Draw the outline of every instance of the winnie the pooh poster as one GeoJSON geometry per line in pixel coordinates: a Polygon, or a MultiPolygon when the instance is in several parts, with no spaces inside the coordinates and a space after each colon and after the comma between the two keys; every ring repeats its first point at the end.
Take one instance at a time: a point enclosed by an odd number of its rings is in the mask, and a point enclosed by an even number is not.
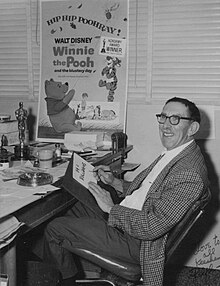
{"type": "Polygon", "coordinates": [[[109,0],[69,0],[40,0],[41,42],[41,66],[37,128],[37,140],[45,142],[62,142],[66,133],[74,131],[81,132],[109,132],[110,134],[114,132],[125,131],[125,127],[127,92],[127,66],[128,54],[127,50],[128,36],[128,0],[113,1],[109,0]]]}

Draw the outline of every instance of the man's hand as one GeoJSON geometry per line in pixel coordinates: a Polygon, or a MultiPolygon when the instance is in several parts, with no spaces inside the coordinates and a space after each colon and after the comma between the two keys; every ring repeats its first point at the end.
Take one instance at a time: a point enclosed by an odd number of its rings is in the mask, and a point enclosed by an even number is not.
{"type": "Polygon", "coordinates": [[[115,177],[111,171],[110,166],[100,165],[95,167],[94,167],[93,171],[94,177],[95,177],[97,181],[101,181],[105,184],[112,186],[117,192],[122,193],[123,193],[123,186],[121,180],[115,177]]]}
{"type": "Polygon", "coordinates": [[[111,185],[113,183],[114,179],[114,177],[112,173],[111,174],[110,166],[107,166],[102,165],[94,167],[93,172],[94,175],[98,182],[100,179],[103,183],[111,185]]]}
{"type": "Polygon", "coordinates": [[[104,212],[109,213],[110,213],[111,208],[115,205],[114,204],[111,198],[110,193],[103,189],[95,183],[93,182],[89,182],[88,187],[89,185],[89,191],[92,193],[96,200],[99,206],[104,212]]]}

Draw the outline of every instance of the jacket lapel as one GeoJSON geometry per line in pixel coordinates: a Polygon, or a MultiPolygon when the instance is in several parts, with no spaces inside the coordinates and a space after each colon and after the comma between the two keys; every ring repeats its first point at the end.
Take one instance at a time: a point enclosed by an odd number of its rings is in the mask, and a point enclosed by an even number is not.
{"type": "Polygon", "coordinates": [[[156,179],[150,188],[148,193],[146,197],[146,200],[149,196],[152,198],[158,198],[161,196],[161,192],[157,190],[159,189],[159,187],[162,183],[170,170],[177,162],[187,155],[195,150],[197,146],[194,140],[190,145],[189,145],[175,157],[173,158],[161,172],[156,179]]]}
{"type": "MultiPolygon", "coordinates": [[[[168,163],[168,164],[161,172],[150,188],[148,194],[151,194],[151,197],[155,197],[156,198],[160,197],[160,192],[158,192],[158,188],[157,186],[161,184],[172,166],[179,160],[183,157],[188,155],[187,154],[193,151],[197,146],[194,140],[190,145],[189,145],[174,158],[168,163]]],[[[139,174],[136,177],[130,185],[129,187],[126,195],[130,195],[134,190],[138,189],[141,184],[153,168],[162,157],[160,154],[150,166],[145,169],[139,174]]]]}

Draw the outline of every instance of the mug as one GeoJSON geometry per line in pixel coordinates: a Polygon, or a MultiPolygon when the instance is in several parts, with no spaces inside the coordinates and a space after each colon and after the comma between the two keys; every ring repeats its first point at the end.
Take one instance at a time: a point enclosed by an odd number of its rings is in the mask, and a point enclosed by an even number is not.
{"type": "Polygon", "coordinates": [[[45,169],[52,168],[53,156],[53,150],[45,149],[38,151],[39,163],[39,167],[45,169]]]}

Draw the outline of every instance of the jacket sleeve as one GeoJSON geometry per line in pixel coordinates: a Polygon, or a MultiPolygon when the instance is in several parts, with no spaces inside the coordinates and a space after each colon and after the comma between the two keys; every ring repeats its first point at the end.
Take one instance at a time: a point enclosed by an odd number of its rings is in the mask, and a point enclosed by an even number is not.
{"type": "Polygon", "coordinates": [[[155,191],[151,192],[152,185],[147,196],[142,211],[138,210],[116,205],[111,209],[108,221],[109,225],[118,227],[133,237],[143,240],[154,240],[168,232],[184,215],[192,205],[201,195],[206,187],[202,179],[199,174],[192,171],[191,169],[187,171],[184,171],[173,174],[168,180],[165,179],[161,185],[157,187],[154,186],[155,191]]]}

